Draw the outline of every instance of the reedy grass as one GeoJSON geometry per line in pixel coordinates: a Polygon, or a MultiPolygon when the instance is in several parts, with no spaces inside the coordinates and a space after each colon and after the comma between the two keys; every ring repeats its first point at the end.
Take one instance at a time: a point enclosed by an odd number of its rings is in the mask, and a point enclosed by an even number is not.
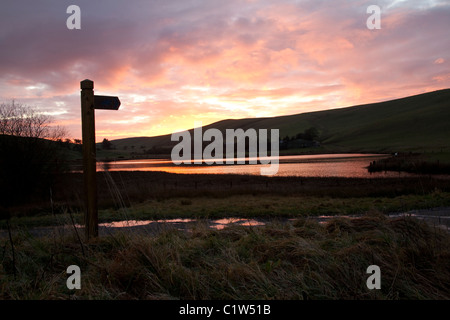
{"type": "Polygon", "coordinates": [[[155,235],[121,231],[84,244],[84,252],[75,234],[70,232],[54,237],[34,238],[25,229],[14,230],[13,237],[16,254],[17,278],[14,282],[11,250],[7,239],[2,239],[0,257],[0,298],[5,299],[370,299],[450,299],[450,238],[448,234],[409,217],[391,219],[378,212],[372,212],[359,219],[337,217],[326,224],[320,224],[308,218],[301,219],[293,223],[274,223],[257,227],[230,226],[222,230],[211,230],[199,221],[190,232],[168,228],[155,235]],[[82,290],[69,290],[66,286],[66,268],[73,263],[81,267],[82,290]],[[366,268],[373,263],[381,267],[381,290],[368,290],[366,268]]]}
{"type": "MultiPolygon", "coordinates": [[[[157,200],[152,199],[126,207],[112,207],[99,210],[99,216],[100,222],[107,222],[125,220],[147,220],[185,218],[202,219],[210,219],[236,217],[241,218],[274,218],[281,217],[288,218],[325,215],[359,215],[373,209],[386,214],[404,212],[415,209],[425,209],[450,206],[450,193],[436,190],[426,194],[410,194],[391,197],[350,197],[344,198],[327,196],[319,197],[315,196],[285,195],[234,195],[222,198],[209,197],[181,198],[177,197],[157,200]]],[[[67,218],[67,212],[71,213],[76,223],[83,224],[83,214],[79,211],[74,211],[70,208],[61,206],[52,213],[43,213],[33,216],[13,216],[10,220],[11,226],[35,227],[67,224],[71,225],[71,220],[67,218]]],[[[0,229],[6,230],[6,220],[0,220],[0,229]]]]}
{"type": "MultiPolygon", "coordinates": [[[[371,196],[365,191],[357,196],[339,197],[341,186],[354,191],[362,187],[350,185],[353,180],[332,179],[331,184],[338,193],[329,196],[289,194],[285,190],[278,194],[251,192],[239,196],[236,190],[221,196],[207,196],[199,189],[194,197],[184,197],[183,193],[161,197],[157,196],[126,208],[124,193],[127,198],[136,199],[129,193],[130,187],[119,190],[111,183],[108,189],[117,203],[118,209],[103,208],[100,212],[101,221],[133,219],[239,217],[304,217],[294,223],[274,222],[262,227],[228,227],[223,230],[210,230],[200,220],[190,232],[180,231],[168,226],[156,234],[120,231],[107,235],[86,243],[72,226],[72,216],[75,223],[81,223],[81,215],[69,207],[52,208],[52,214],[38,217],[14,217],[10,220],[13,231],[12,240],[0,237],[0,299],[267,299],[450,299],[450,256],[449,235],[411,218],[388,219],[383,213],[422,207],[426,208],[449,204],[448,191],[406,192],[391,196],[371,196]],[[367,279],[366,268],[372,264],[380,265],[382,276],[382,290],[368,290],[365,284],[367,279]],[[311,215],[363,213],[369,210],[375,211],[359,219],[335,218],[324,226],[306,217],[311,215]],[[66,288],[66,268],[73,264],[81,267],[82,289],[72,291],[66,288]],[[40,224],[53,225],[69,225],[66,229],[55,228],[44,237],[34,237],[27,227],[40,224]],[[12,254],[12,244],[15,252],[14,260],[12,254]]],[[[321,180],[312,180],[317,191],[321,188],[321,180]]],[[[298,182],[292,185],[303,191],[303,184],[298,182]]],[[[219,195],[223,190],[222,185],[217,190],[219,195]]],[[[239,177],[245,183],[246,177],[239,177]]]]}

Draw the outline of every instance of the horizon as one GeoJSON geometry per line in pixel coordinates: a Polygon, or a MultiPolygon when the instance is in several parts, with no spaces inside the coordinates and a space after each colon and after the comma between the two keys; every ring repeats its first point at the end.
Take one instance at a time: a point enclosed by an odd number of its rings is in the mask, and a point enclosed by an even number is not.
{"type": "MultiPolygon", "coordinates": [[[[441,91],[450,90],[450,88],[442,88],[444,89],[439,89],[417,94],[414,94],[409,96],[379,101],[371,103],[367,103],[355,105],[348,106],[337,108],[313,111],[307,111],[298,113],[279,115],[272,117],[253,117],[230,119],[220,119],[211,123],[206,124],[202,124],[202,128],[203,128],[218,122],[234,120],[257,119],[271,118],[278,117],[286,117],[299,115],[309,113],[313,113],[340,109],[355,108],[363,106],[381,103],[413,97],[425,94],[429,94],[434,92],[441,91]]],[[[192,126],[193,127],[181,130],[155,136],[139,136],[125,137],[117,139],[106,139],[110,141],[131,139],[138,138],[152,138],[171,135],[177,133],[184,131],[190,131],[196,128],[192,126]]],[[[100,144],[102,141],[96,141],[96,144],[100,144]]]]}
{"type": "Polygon", "coordinates": [[[81,8],[81,30],[69,30],[65,24],[70,16],[65,10],[71,3],[46,0],[30,4],[22,0],[2,5],[0,17],[5,26],[0,33],[2,47],[10,49],[0,51],[0,103],[14,100],[18,103],[37,107],[54,118],[55,124],[65,126],[71,139],[81,139],[80,81],[87,79],[94,81],[94,94],[118,96],[122,104],[117,112],[96,111],[96,141],[141,137],[154,137],[192,129],[195,121],[202,121],[205,126],[222,120],[284,116],[377,103],[450,88],[450,41],[444,41],[450,28],[450,1],[361,1],[356,3],[347,1],[245,1],[178,1],[169,3],[135,0],[132,4],[122,1],[95,2],[72,1],[81,8]],[[369,30],[365,24],[370,15],[365,11],[370,4],[381,7],[381,29],[369,30]]]}

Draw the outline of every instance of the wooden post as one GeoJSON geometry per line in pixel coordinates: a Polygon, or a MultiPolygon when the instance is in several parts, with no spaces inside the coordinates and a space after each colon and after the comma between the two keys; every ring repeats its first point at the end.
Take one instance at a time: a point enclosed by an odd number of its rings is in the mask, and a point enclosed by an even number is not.
{"type": "Polygon", "coordinates": [[[96,155],[95,132],[95,118],[94,95],[94,82],[90,80],[81,81],[81,102],[82,124],[83,165],[86,208],[85,215],[85,233],[87,240],[98,236],[98,218],[97,195],[96,168],[96,155]]]}

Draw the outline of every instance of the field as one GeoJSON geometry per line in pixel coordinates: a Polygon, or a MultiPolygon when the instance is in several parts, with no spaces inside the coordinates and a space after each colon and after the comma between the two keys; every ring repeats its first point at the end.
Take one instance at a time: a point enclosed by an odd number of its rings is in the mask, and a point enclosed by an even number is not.
{"type": "Polygon", "coordinates": [[[430,177],[393,179],[283,178],[230,175],[222,176],[200,175],[196,176],[171,174],[160,172],[104,172],[98,174],[100,222],[129,219],[193,218],[199,220],[189,229],[180,230],[170,225],[160,228],[157,233],[146,231],[137,232],[127,228],[100,236],[97,240],[85,241],[82,230],[73,227],[83,222],[82,174],[68,174],[62,178],[50,198],[26,207],[16,208],[10,219],[1,221],[0,299],[105,299],[112,300],[135,299],[315,299],[450,299],[450,250],[450,235],[441,229],[409,217],[389,218],[386,214],[414,209],[450,206],[450,180],[430,177]],[[222,217],[264,217],[272,221],[263,226],[229,226],[222,230],[211,230],[205,223],[205,219],[222,217]],[[79,265],[83,273],[81,290],[67,290],[65,269],[72,264],[79,265]],[[366,267],[374,264],[380,266],[382,273],[382,290],[368,290],[366,267]],[[337,216],[323,225],[308,217],[325,214],[337,216]],[[51,226],[37,236],[31,231],[37,226],[51,226]],[[362,217],[357,220],[338,216],[356,213],[362,217]],[[297,219],[291,221],[282,220],[289,217],[297,219]],[[67,225],[63,230],[57,226],[67,225]]]}
{"type": "MultiPolygon", "coordinates": [[[[312,215],[320,215],[361,214],[373,209],[385,213],[404,212],[413,209],[424,209],[437,207],[450,206],[450,179],[442,179],[431,176],[404,178],[323,178],[277,177],[234,175],[206,175],[173,174],[162,172],[122,172],[98,172],[97,177],[98,189],[99,217],[105,221],[120,220],[125,217],[120,213],[126,211],[128,217],[135,219],[188,218],[255,217],[300,217],[312,215]]],[[[54,215],[70,212],[78,223],[82,222],[82,213],[84,209],[82,173],[69,173],[60,176],[54,190],[41,190],[41,194],[36,196],[32,204],[20,206],[3,212],[4,217],[9,215],[12,223],[32,225],[55,223],[54,215]]],[[[0,225],[5,227],[5,219],[0,225]]]]}
{"type": "Polygon", "coordinates": [[[199,222],[189,233],[170,228],[155,235],[126,232],[117,232],[88,243],[83,242],[75,232],[54,233],[42,238],[32,237],[26,230],[18,229],[13,233],[13,251],[5,239],[0,272],[1,285],[0,299],[103,299],[114,300],[143,299],[158,300],[187,299],[191,300],[296,299],[450,299],[450,236],[446,233],[409,217],[390,219],[378,212],[370,212],[360,219],[353,220],[337,218],[324,225],[308,219],[301,219],[293,223],[272,223],[262,227],[229,227],[219,231],[208,229],[199,222]],[[67,289],[65,269],[70,265],[78,265],[82,271],[81,290],[67,289]],[[366,285],[368,265],[379,265],[382,272],[381,290],[369,290],[366,285]]]}

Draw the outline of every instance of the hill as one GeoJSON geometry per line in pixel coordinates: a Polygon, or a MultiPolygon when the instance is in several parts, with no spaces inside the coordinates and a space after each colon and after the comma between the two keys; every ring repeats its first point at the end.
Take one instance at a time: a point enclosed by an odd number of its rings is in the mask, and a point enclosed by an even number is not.
{"type": "MultiPolygon", "coordinates": [[[[216,128],[220,130],[241,128],[245,130],[249,128],[260,129],[279,129],[281,138],[286,136],[293,137],[311,127],[317,128],[319,132],[319,140],[322,145],[316,152],[429,152],[450,152],[450,144],[448,140],[450,136],[450,89],[436,91],[388,101],[329,110],[266,118],[252,118],[233,120],[223,120],[204,127],[203,129],[216,128]]],[[[153,137],[141,137],[121,139],[111,141],[116,148],[114,152],[100,153],[105,156],[112,156],[122,154],[139,153],[145,150],[169,150],[175,143],[170,141],[171,134],[153,137]]],[[[307,150],[296,150],[292,152],[302,152],[307,150]]]]}

